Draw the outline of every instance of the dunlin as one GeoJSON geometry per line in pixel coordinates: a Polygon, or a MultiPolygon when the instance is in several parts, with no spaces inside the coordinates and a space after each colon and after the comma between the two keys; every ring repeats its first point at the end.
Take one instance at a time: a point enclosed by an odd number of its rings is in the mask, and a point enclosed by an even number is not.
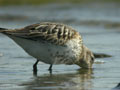
{"type": "Polygon", "coordinates": [[[50,64],[49,70],[51,71],[52,69],[52,65],[55,64],[67,64],[69,65],[74,64],[78,65],[83,68],[92,68],[92,65],[94,61],[94,56],[93,54],[83,43],[80,33],[71,27],[63,24],[57,23],[47,22],[43,22],[41,23],[33,24],[20,29],[12,29],[0,28],[0,33],[2,33],[6,35],[16,42],[19,46],[23,48],[27,53],[37,59],[37,60],[33,66],[33,70],[36,74],[37,70],[37,65],[39,61],[41,61],[45,63],[50,64]]]}

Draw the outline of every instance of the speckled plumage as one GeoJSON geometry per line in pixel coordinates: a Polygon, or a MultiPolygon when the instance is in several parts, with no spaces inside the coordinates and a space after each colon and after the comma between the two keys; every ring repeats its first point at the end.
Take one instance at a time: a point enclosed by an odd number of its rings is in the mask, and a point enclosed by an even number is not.
{"type": "Polygon", "coordinates": [[[36,24],[35,24],[19,29],[9,30],[3,29],[2,28],[0,32],[4,34],[5,34],[11,38],[27,52],[27,53],[41,61],[50,64],[76,64],[82,67],[89,68],[91,68],[94,61],[94,57],[91,51],[86,47],[83,44],[81,36],[76,30],[69,26],[63,24],[48,22],[44,22],[36,24]]]}
{"type": "Polygon", "coordinates": [[[15,36],[24,38],[33,40],[38,41],[42,40],[41,39],[57,45],[63,45],[69,40],[76,37],[78,34],[74,29],[66,25],[56,23],[42,22],[44,23],[34,24],[21,29],[9,30],[8,29],[7,34],[10,34],[15,36]]]}

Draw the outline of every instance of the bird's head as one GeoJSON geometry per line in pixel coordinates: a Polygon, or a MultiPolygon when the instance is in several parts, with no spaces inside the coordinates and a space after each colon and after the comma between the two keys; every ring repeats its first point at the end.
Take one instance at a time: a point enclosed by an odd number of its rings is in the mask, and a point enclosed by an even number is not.
{"type": "Polygon", "coordinates": [[[78,65],[83,68],[92,68],[92,64],[94,63],[94,56],[92,52],[85,46],[83,44],[82,50],[82,54],[81,52],[79,60],[75,63],[78,65]]]}

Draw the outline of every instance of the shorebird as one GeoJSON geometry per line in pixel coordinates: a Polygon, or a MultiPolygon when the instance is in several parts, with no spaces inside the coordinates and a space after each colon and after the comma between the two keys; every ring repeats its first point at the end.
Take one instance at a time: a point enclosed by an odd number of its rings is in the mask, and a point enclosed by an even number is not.
{"type": "Polygon", "coordinates": [[[92,64],[94,63],[94,56],[92,52],[83,44],[83,41],[81,36],[79,32],[78,32],[70,26],[58,23],[48,22],[43,22],[39,23],[27,26],[23,28],[17,29],[12,29],[0,28],[0,33],[2,33],[6,35],[13,40],[21,47],[30,55],[37,59],[37,60],[33,66],[33,70],[35,74],[37,71],[37,65],[39,61],[41,61],[45,63],[50,64],[50,66],[48,70],[52,71],[52,65],[55,64],[69,64],[67,65],[75,64],[83,68],[92,68],[92,64]]]}

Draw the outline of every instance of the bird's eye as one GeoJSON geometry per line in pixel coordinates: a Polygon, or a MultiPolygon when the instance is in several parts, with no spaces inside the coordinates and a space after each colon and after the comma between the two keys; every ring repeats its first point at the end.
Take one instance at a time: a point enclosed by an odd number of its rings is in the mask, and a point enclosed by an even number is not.
{"type": "Polygon", "coordinates": [[[94,57],[91,57],[91,60],[94,61],[94,57]]]}

